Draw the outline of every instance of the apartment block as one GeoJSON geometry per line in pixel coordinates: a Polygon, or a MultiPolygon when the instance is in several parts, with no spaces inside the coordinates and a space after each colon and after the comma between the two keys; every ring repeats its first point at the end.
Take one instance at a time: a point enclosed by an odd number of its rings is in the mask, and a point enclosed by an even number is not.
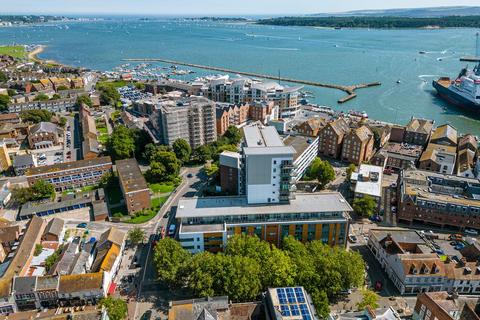
{"type": "Polygon", "coordinates": [[[215,141],[217,137],[216,126],[216,109],[213,101],[200,97],[190,97],[177,100],[168,101],[156,106],[156,109],[150,117],[150,121],[157,135],[160,142],[171,146],[175,140],[181,138],[187,141],[193,149],[198,147],[215,141]]]}
{"type": "Polygon", "coordinates": [[[368,162],[372,158],[374,149],[373,148],[374,142],[374,138],[373,134],[369,128],[365,126],[360,127],[352,130],[348,133],[346,135],[343,142],[341,158],[344,161],[358,165],[364,162],[368,162]]]}
{"type": "Polygon", "coordinates": [[[398,209],[397,218],[399,222],[411,224],[427,224],[442,228],[447,227],[462,230],[466,228],[471,228],[480,229],[480,201],[477,200],[480,195],[480,183],[475,179],[418,170],[413,168],[404,170],[399,173],[398,192],[398,209]]]}
{"type": "Polygon", "coordinates": [[[318,135],[319,139],[318,146],[318,151],[319,155],[337,159],[339,158],[342,152],[342,148],[345,136],[351,131],[347,123],[342,117],[332,122],[329,122],[326,126],[319,130],[318,135]]]}
{"type": "Polygon", "coordinates": [[[293,163],[293,157],[296,152],[291,146],[285,146],[279,135],[273,127],[265,127],[249,126],[244,128],[244,132],[245,142],[243,147],[243,151],[245,168],[245,182],[247,199],[249,204],[288,202],[293,195],[291,192],[291,175],[294,168],[293,163]]]}
{"type": "Polygon", "coordinates": [[[240,154],[235,152],[225,151],[220,154],[219,160],[219,164],[220,184],[222,191],[232,195],[237,195],[243,193],[243,187],[242,158],[240,154]]]}
{"type": "Polygon", "coordinates": [[[428,143],[433,127],[434,121],[425,119],[419,119],[412,117],[409,123],[406,125],[403,138],[403,142],[411,144],[421,145],[425,145],[428,143]]]}
{"type": "Polygon", "coordinates": [[[288,203],[250,204],[245,196],[227,197],[197,198],[182,198],[179,203],[176,215],[179,231],[178,237],[182,247],[192,252],[201,252],[205,250],[213,252],[222,251],[226,245],[228,237],[235,234],[242,234],[255,235],[263,240],[279,246],[283,238],[287,236],[293,236],[297,239],[303,241],[320,240],[327,244],[345,246],[349,225],[349,213],[353,210],[339,192],[325,192],[316,194],[300,194],[288,203]]]}
{"type": "Polygon", "coordinates": [[[116,160],[116,168],[117,170],[121,188],[125,201],[125,202],[129,215],[140,211],[144,209],[150,208],[151,204],[150,200],[150,190],[140,169],[136,160],[134,159],[116,160]]]}
{"type": "Polygon", "coordinates": [[[112,163],[110,157],[106,156],[93,159],[77,161],[27,169],[26,174],[28,182],[30,186],[39,180],[43,180],[54,185],[56,191],[61,191],[84,187],[98,184],[104,175],[112,170],[112,163]]]}
{"type": "Polygon", "coordinates": [[[419,161],[419,169],[447,174],[453,174],[455,167],[457,155],[457,130],[448,124],[446,124],[436,128],[432,134],[429,142],[419,161]]]}
{"type": "Polygon", "coordinates": [[[250,108],[248,104],[235,105],[223,103],[216,103],[216,119],[217,135],[220,136],[225,133],[229,126],[239,126],[245,123],[248,119],[249,112],[249,108],[250,108]]]}
{"type": "Polygon", "coordinates": [[[477,159],[478,145],[478,141],[476,137],[470,134],[468,134],[459,138],[458,142],[457,151],[456,174],[460,176],[469,177],[475,177],[475,166],[477,159]]]}

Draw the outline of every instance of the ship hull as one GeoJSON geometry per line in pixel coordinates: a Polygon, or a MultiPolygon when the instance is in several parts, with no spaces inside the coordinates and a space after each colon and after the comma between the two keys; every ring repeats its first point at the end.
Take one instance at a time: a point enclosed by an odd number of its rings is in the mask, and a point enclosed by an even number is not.
{"type": "Polygon", "coordinates": [[[472,111],[477,112],[480,110],[480,104],[474,102],[468,99],[448,88],[440,84],[436,81],[433,81],[432,85],[436,89],[439,96],[444,100],[455,106],[459,107],[468,111],[472,111]]]}

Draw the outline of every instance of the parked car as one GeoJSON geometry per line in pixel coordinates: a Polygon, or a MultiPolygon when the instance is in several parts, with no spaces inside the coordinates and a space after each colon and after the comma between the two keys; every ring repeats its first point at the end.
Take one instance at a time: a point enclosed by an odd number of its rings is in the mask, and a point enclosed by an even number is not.
{"type": "Polygon", "coordinates": [[[457,245],[453,248],[457,250],[461,250],[466,246],[462,243],[457,243],[457,245]]]}
{"type": "Polygon", "coordinates": [[[391,212],[394,213],[398,212],[397,211],[397,208],[394,206],[391,207],[391,212]]]}
{"type": "Polygon", "coordinates": [[[352,234],[351,233],[348,237],[348,238],[351,243],[357,243],[358,240],[356,236],[352,234]]]}
{"type": "Polygon", "coordinates": [[[390,187],[392,188],[396,188],[397,186],[397,185],[395,182],[391,184],[390,187]]]}
{"type": "Polygon", "coordinates": [[[375,289],[377,291],[381,291],[383,286],[382,282],[379,280],[377,280],[375,284],[374,290],[375,289]]]}
{"type": "Polygon", "coordinates": [[[477,231],[473,229],[465,229],[465,230],[464,232],[471,235],[478,235],[478,231],[477,231]]]}
{"type": "Polygon", "coordinates": [[[449,240],[461,241],[463,238],[464,237],[460,234],[450,234],[449,236],[449,240]]]}
{"type": "Polygon", "coordinates": [[[86,228],[87,227],[87,223],[81,223],[77,225],[77,228],[86,228]]]}

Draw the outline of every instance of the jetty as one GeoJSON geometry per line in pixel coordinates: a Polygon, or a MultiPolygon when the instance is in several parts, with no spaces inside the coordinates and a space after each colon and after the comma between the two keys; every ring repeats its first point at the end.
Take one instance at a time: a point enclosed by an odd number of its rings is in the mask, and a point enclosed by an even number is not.
{"type": "Polygon", "coordinates": [[[128,62],[160,62],[173,65],[180,65],[200,69],[236,74],[258,78],[268,79],[287,82],[319,87],[329,88],[343,91],[348,95],[338,100],[338,103],[342,104],[357,97],[356,90],[359,89],[372,87],[381,85],[381,82],[375,82],[363,84],[349,85],[347,86],[343,85],[331,84],[320,82],[282,77],[265,74],[250,72],[233,70],[225,68],[212,66],[202,65],[184,62],[158,58],[129,58],[121,60],[128,62]]]}

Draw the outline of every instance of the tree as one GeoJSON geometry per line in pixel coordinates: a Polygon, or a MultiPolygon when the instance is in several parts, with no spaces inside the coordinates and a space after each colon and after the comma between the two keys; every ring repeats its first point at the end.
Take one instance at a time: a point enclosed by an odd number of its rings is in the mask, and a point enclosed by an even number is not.
{"type": "Polygon", "coordinates": [[[329,162],[325,160],[321,161],[318,165],[316,176],[319,184],[320,189],[324,189],[326,185],[330,182],[334,180],[335,176],[335,172],[333,168],[329,162]]]}
{"type": "Polygon", "coordinates": [[[33,255],[35,256],[39,256],[43,250],[43,246],[40,244],[36,244],[35,246],[34,253],[33,255]]]}
{"type": "Polygon", "coordinates": [[[55,93],[50,100],[56,100],[61,99],[61,96],[59,94],[55,93]]]}
{"type": "Polygon", "coordinates": [[[138,129],[129,129],[132,135],[135,142],[135,148],[134,153],[136,158],[139,159],[143,159],[144,151],[145,146],[152,143],[152,139],[148,133],[144,130],[138,129]]]}
{"type": "Polygon", "coordinates": [[[146,173],[147,180],[151,182],[156,182],[173,181],[178,175],[181,167],[181,163],[176,157],[175,153],[171,152],[163,151],[159,151],[154,153],[151,157],[150,169],[146,173]]]}
{"type": "Polygon", "coordinates": [[[43,180],[38,180],[30,187],[32,194],[32,200],[38,200],[46,198],[53,198],[55,195],[55,190],[54,186],[50,183],[46,182],[43,180]]]}
{"type": "Polygon", "coordinates": [[[218,166],[214,163],[208,163],[204,165],[205,174],[206,173],[208,177],[212,177],[216,175],[217,174],[219,170],[218,166]]]}
{"type": "Polygon", "coordinates": [[[144,90],[145,88],[145,84],[142,82],[136,82],[135,84],[135,88],[139,90],[144,90]]]}
{"type": "Polygon", "coordinates": [[[312,301],[318,314],[320,314],[323,319],[327,319],[330,312],[329,302],[327,294],[323,291],[320,291],[317,289],[318,290],[309,291],[310,296],[312,297],[312,301]]]}
{"type": "Polygon", "coordinates": [[[138,227],[134,227],[134,228],[129,230],[128,235],[128,239],[131,243],[136,245],[143,242],[145,238],[145,232],[141,229],[138,227]]]}
{"type": "Polygon", "coordinates": [[[60,117],[59,121],[59,125],[63,127],[66,125],[67,121],[68,120],[64,117],[60,117]]]}
{"type": "Polygon", "coordinates": [[[204,163],[208,160],[211,160],[212,158],[212,149],[211,147],[206,145],[204,145],[197,147],[193,152],[193,153],[192,157],[198,161],[200,163],[204,163]]]}
{"type": "Polygon", "coordinates": [[[357,305],[358,310],[361,311],[365,309],[367,307],[374,309],[378,308],[378,299],[379,299],[378,295],[374,292],[370,290],[366,289],[362,289],[362,299],[357,305]]]}
{"type": "Polygon", "coordinates": [[[119,160],[128,158],[132,157],[135,150],[135,141],[131,131],[127,127],[123,126],[116,126],[109,138],[107,142],[107,150],[114,160],[119,160]]]}
{"type": "Polygon", "coordinates": [[[353,163],[349,165],[346,170],[347,179],[350,180],[351,176],[352,173],[356,171],[357,168],[355,164],[353,164],[353,163]]]}
{"type": "Polygon", "coordinates": [[[112,296],[108,296],[110,297],[102,298],[99,303],[99,304],[106,309],[109,319],[114,320],[121,320],[126,319],[128,311],[128,307],[126,302],[123,299],[119,298],[113,298],[112,296]]]}
{"type": "Polygon", "coordinates": [[[238,145],[240,142],[242,138],[242,135],[240,131],[236,126],[232,125],[231,126],[230,125],[226,131],[225,130],[224,137],[227,138],[229,140],[229,144],[238,145]]]}
{"type": "Polygon", "coordinates": [[[172,145],[173,150],[177,158],[184,163],[189,162],[192,151],[190,146],[188,142],[183,139],[179,138],[179,139],[175,140],[173,144],[172,145]]]}
{"type": "Polygon", "coordinates": [[[191,258],[190,253],[183,248],[180,243],[170,238],[160,239],[155,247],[154,252],[153,259],[156,267],[159,280],[163,281],[168,285],[173,287],[182,283],[183,281],[183,276],[182,272],[185,267],[190,264],[191,258]]]}
{"type": "Polygon", "coordinates": [[[9,96],[5,95],[0,95],[0,111],[4,111],[8,110],[8,104],[10,103],[10,99],[9,96]]]}
{"type": "Polygon", "coordinates": [[[99,85],[100,95],[100,101],[102,105],[111,105],[115,106],[120,99],[120,95],[115,87],[110,85],[101,85],[100,87],[99,85]]]}
{"type": "Polygon", "coordinates": [[[372,216],[377,208],[377,204],[374,198],[368,195],[364,195],[363,197],[354,199],[352,206],[354,210],[355,213],[359,216],[363,217],[367,217],[367,218],[372,216]]]}
{"type": "Polygon", "coordinates": [[[57,88],[57,91],[64,91],[69,89],[67,86],[61,85],[57,88]]]}
{"type": "Polygon", "coordinates": [[[0,71],[0,83],[5,82],[9,79],[8,78],[6,74],[2,71],[0,71]]]}
{"type": "Polygon", "coordinates": [[[21,112],[20,114],[20,118],[25,122],[31,122],[35,123],[44,122],[50,122],[53,115],[52,113],[47,110],[43,109],[36,109],[32,110],[26,110],[21,112]]]}
{"type": "Polygon", "coordinates": [[[78,95],[75,106],[78,108],[83,104],[85,104],[90,107],[92,107],[93,104],[92,101],[88,95],[80,95],[79,97],[78,95]]]}
{"type": "Polygon", "coordinates": [[[39,93],[34,99],[34,101],[48,101],[49,99],[49,98],[46,94],[42,93],[39,93]]]}
{"type": "Polygon", "coordinates": [[[13,89],[7,89],[8,95],[9,96],[11,97],[17,95],[17,91],[13,89]]]}

